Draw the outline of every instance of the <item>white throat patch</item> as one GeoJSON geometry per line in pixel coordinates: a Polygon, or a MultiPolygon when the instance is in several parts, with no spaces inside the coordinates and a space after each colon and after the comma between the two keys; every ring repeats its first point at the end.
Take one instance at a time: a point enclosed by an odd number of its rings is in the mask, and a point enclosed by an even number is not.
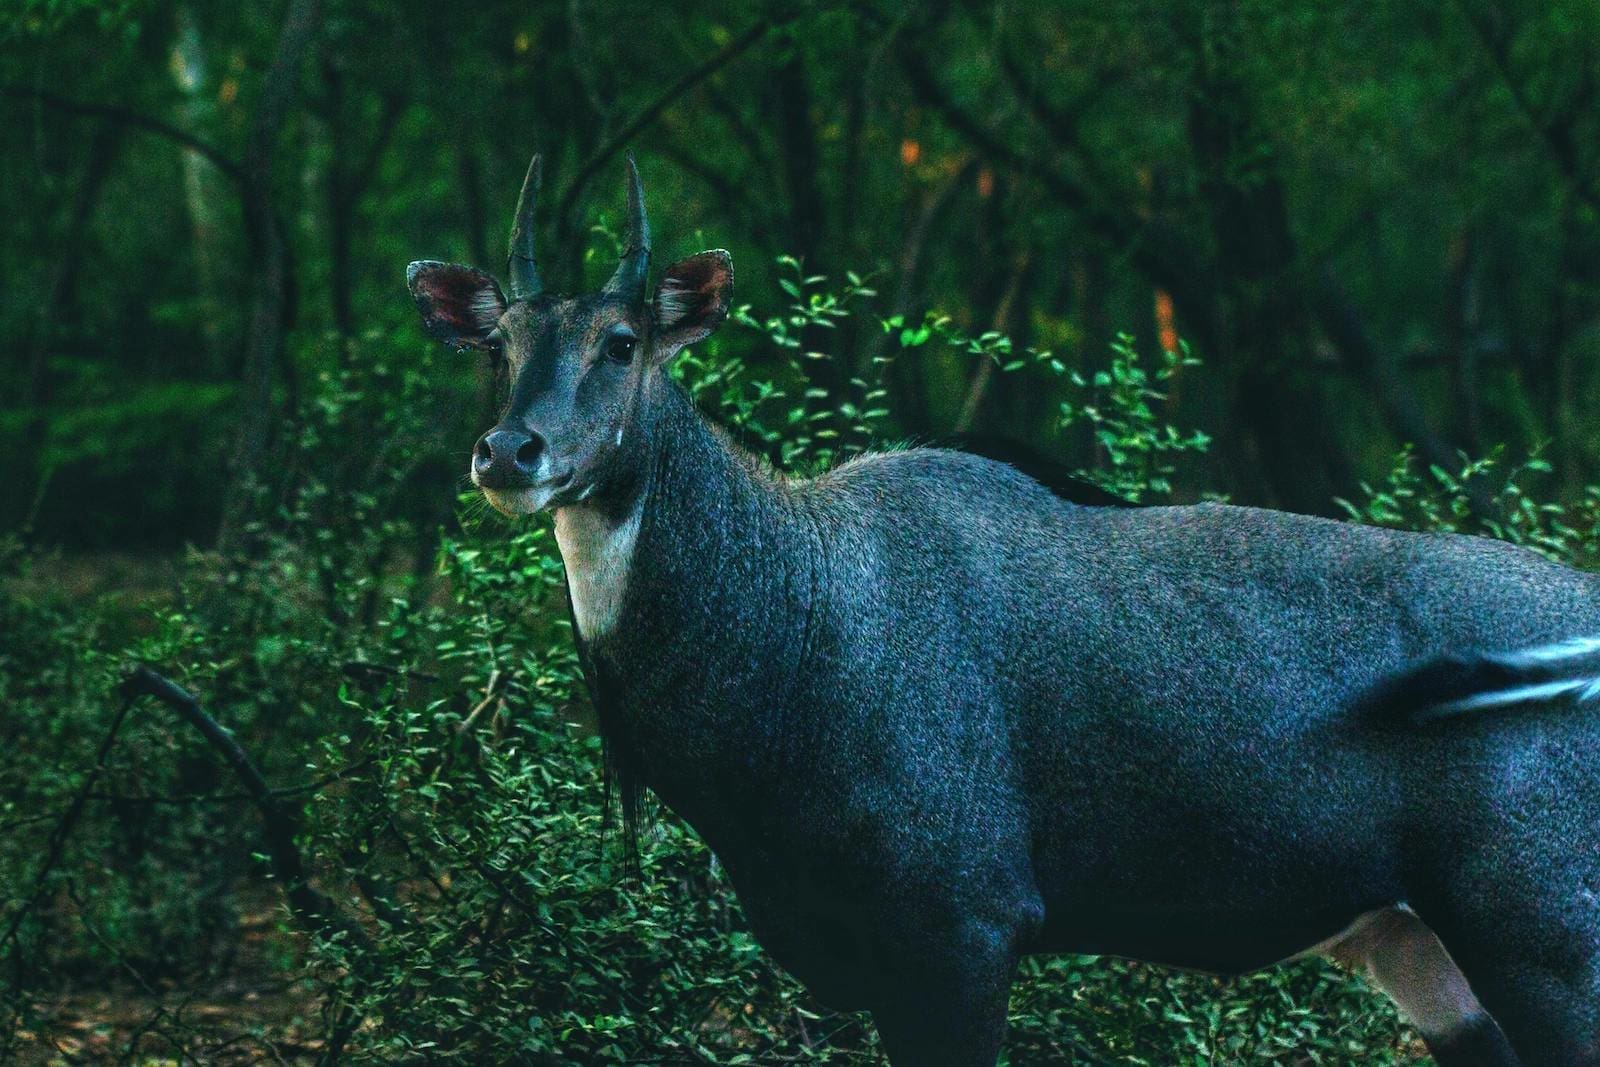
{"type": "Polygon", "coordinates": [[[615,525],[593,508],[577,504],[556,509],[554,514],[555,534],[565,567],[569,592],[578,629],[584,640],[591,641],[603,636],[613,628],[619,615],[639,529],[643,508],[637,504],[628,517],[615,525]]]}

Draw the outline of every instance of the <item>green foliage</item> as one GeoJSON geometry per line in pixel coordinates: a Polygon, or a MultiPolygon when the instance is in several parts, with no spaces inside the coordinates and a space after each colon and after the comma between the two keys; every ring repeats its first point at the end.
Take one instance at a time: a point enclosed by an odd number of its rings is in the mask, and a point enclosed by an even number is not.
{"type": "Polygon", "coordinates": [[[1462,468],[1453,473],[1431,463],[1425,469],[1410,446],[1399,451],[1384,481],[1377,486],[1362,482],[1360,501],[1336,500],[1352,519],[1389,528],[1482,534],[1525,546],[1558,561],[1593,566],[1600,557],[1600,487],[1588,486],[1579,500],[1567,505],[1538,498],[1527,489],[1526,482],[1551,473],[1551,465],[1537,452],[1518,463],[1507,463],[1503,446],[1476,460],[1461,456],[1462,468]]]}
{"type": "MultiPolygon", "coordinates": [[[[451,10],[444,33],[435,4],[324,0],[285,98],[261,107],[293,4],[226,5],[130,0],[16,0],[0,9],[0,182],[10,195],[0,325],[12,358],[0,361],[0,525],[29,542],[0,541],[0,931],[31,888],[59,817],[86,786],[129,659],[147,659],[199,693],[307,817],[303,843],[323,884],[378,935],[373,952],[270,932],[274,965],[311,1004],[311,1037],[360,1011],[351,1046],[365,1059],[487,1057],[504,1048],[574,1059],[871,1058],[862,1022],[823,1015],[751,948],[723,881],[692,837],[668,817],[632,883],[598,842],[602,798],[583,688],[577,684],[548,532],[452,505],[476,414],[466,358],[421,345],[397,267],[422,254],[489,265],[531,146],[546,152],[540,264],[563,290],[611,270],[617,209],[615,135],[624,132],[645,173],[662,264],[671,241],[733,248],[746,307],[672,371],[739,439],[794,474],[958,428],[1034,446],[1133,501],[1187,499],[1207,490],[1308,510],[1389,460],[1412,409],[1451,445],[1512,442],[1457,472],[1423,466],[1407,451],[1346,510],[1381,525],[1487,533],[1588,565],[1600,549],[1600,493],[1590,488],[1600,304],[1596,159],[1600,122],[1590,60],[1600,9],[1590,2],[1141,5],[1136,18],[1103,3],[932,5],[912,16],[885,4],[486,4],[451,10]],[[214,537],[237,430],[247,343],[265,314],[287,328],[261,407],[278,424],[236,557],[182,550],[214,537]],[[265,274],[247,197],[261,183],[287,247],[282,303],[255,301],[265,274]],[[1152,358],[1113,325],[1150,337],[1195,330],[1203,372],[1181,344],[1152,358]],[[1507,461],[1547,437],[1562,491],[1535,490],[1545,460],[1507,461]],[[232,170],[266,147],[267,182],[238,181],[232,170]],[[1347,343],[1354,333],[1394,360],[1390,373],[1347,343]],[[870,265],[832,284],[817,264],[870,265]],[[256,120],[274,113],[283,126],[258,142],[256,120]],[[1227,433],[1224,454],[1194,424],[1227,433]],[[1283,460],[1223,465],[1216,454],[1283,460]]],[[[124,996],[173,990],[145,1036],[168,1056],[201,1038],[183,1020],[182,993],[230,972],[243,920],[265,895],[256,817],[211,751],[159,706],[133,709],[16,945],[0,948],[0,1060],[22,1029],[51,1034],[45,992],[119,982],[124,996]]],[[[1016,996],[1012,1058],[1159,1063],[1244,1057],[1379,1063],[1398,1038],[1392,1015],[1350,982],[1310,965],[1229,985],[1103,960],[1032,961],[1016,996]]]]}
{"type": "Polygon", "coordinates": [[[1112,362],[1106,370],[1097,371],[1088,379],[1075,370],[1068,377],[1083,395],[1060,403],[1061,425],[1066,428],[1082,422],[1090,426],[1104,464],[1084,473],[1107,490],[1136,503],[1146,496],[1170,497],[1178,459],[1185,453],[1205,452],[1211,438],[1201,430],[1185,433],[1161,418],[1167,396],[1160,387],[1174,378],[1181,368],[1200,365],[1183,341],[1177,351],[1164,351],[1155,372],[1145,371],[1131,336],[1120,333],[1112,346],[1112,362]]]}
{"type": "MultiPolygon", "coordinates": [[[[51,560],[9,547],[0,694],[14,712],[0,769],[2,922],[14,915],[60,813],[79,791],[115,708],[114,682],[130,660],[151,661],[191,688],[254,756],[304,818],[299,843],[322,888],[370,933],[281,942],[278,967],[307,976],[325,1034],[340,1033],[355,1061],[540,1062],[876,1062],[875,1039],[865,1017],[828,1012],[774,966],[747,933],[728,882],[702,843],[670,813],[660,813],[632,875],[607,836],[598,747],[561,597],[562,568],[546,523],[505,523],[470,497],[425,571],[408,562],[427,521],[408,501],[442,356],[429,348],[398,364],[379,355],[398,340],[349,347],[341,372],[322,375],[296,418],[294,461],[261,493],[249,557],[190,556],[173,593],[103,601],[85,610],[49,594],[51,560]],[[394,443],[377,462],[352,444],[373,438],[394,443]]],[[[189,984],[220,971],[248,889],[265,875],[253,813],[204,744],[156,705],[132,710],[64,857],[0,964],[27,980],[0,1004],[8,1018],[0,1050],[52,1025],[45,1002],[20,990],[48,988],[65,973],[111,971],[189,984]]],[[[1392,1011],[1353,980],[1309,964],[1230,983],[1107,959],[1061,957],[1028,961],[1014,994],[1011,1063],[1076,1056],[1093,1063],[1237,1062],[1312,1055],[1327,1063],[1395,1062],[1405,1045],[1392,1011]]],[[[807,327],[847,321],[873,293],[854,275],[838,293],[789,260],[791,308],[777,317],[738,311],[746,328],[681,359],[676,372],[702,405],[800,473],[876,442],[886,423],[881,383],[850,383],[860,402],[840,400],[805,384],[822,357],[794,343],[807,327]],[[776,346],[795,354],[785,379],[756,378],[740,345],[776,346]]],[[[1161,420],[1159,383],[1193,359],[1170,354],[1149,379],[1130,338],[1121,339],[1103,379],[1081,382],[1073,413],[1104,431],[1102,483],[1128,495],[1165,494],[1170,466],[1205,443],[1161,420]]],[[[935,343],[962,360],[993,359],[1001,373],[1058,376],[1067,372],[1048,351],[1015,358],[1003,335],[966,336],[945,316],[929,316],[880,367],[935,343]]],[[[167,1039],[204,1058],[205,1034],[168,1031],[167,1039]]]]}
{"type": "Polygon", "coordinates": [[[825,289],[826,275],[806,275],[800,262],[790,256],[780,256],[778,285],[791,302],[783,313],[759,319],[748,304],[733,309],[730,322],[756,334],[780,357],[780,376],[754,378],[745,358],[699,358],[692,352],[678,358],[672,374],[721,422],[736,430],[748,446],[768,454],[782,468],[800,473],[819,471],[867,448],[882,436],[887,415],[887,390],[880,376],[871,382],[858,376],[848,379],[848,396],[837,397],[811,383],[815,370],[805,365],[836,361],[829,351],[805,348],[805,338],[820,331],[832,331],[863,302],[877,294],[853,271],[839,291],[825,289]]]}
{"type": "Polygon", "coordinates": [[[389,665],[419,662],[451,679],[448,685],[415,681],[402,674],[365,689],[346,685],[339,698],[351,721],[348,732],[326,737],[311,774],[338,774],[339,785],[314,797],[309,835],[324,863],[376,915],[380,933],[370,957],[342,941],[319,943],[313,953],[332,979],[330,993],[378,1024],[356,1036],[354,1052],[381,1061],[418,1056],[467,1063],[557,1055],[564,1061],[589,1063],[696,1058],[728,1063],[753,1054],[800,1051],[792,1022],[804,996],[761,955],[741,926],[730,888],[704,847],[675,819],[660,820],[635,877],[625,877],[604,840],[598,753],[566,624],[555,625],[560,568],[548,530],[539,526],[504,538],[498,530],[444,543],[440,572],[452,601],[425,610],[397,601],[383,621],[389,665]]]}
{"type": "Polygon", "coordinates": [[[1066,1062],[1133,1064],[1161,1067],[1170,1064],[1316,1063],[1382,1066],[1416,1061],[1391,1005],[1355,978],[1319,962],[1296,963],[1230,980],[1217,979],[1104,957],[1059,957],[1025,959],[1012,999],[1010,1048],[1013,1063],[1066,1062]]]}
{"type": "Polygon", "coordinates": [[[1182,340],[1177,351],[1164,351],[1154,372],[1146,371],[1133,336],[1120,332],[1111,344],[1109,365],[1088,375],[1069,368],[1054,350],[1029,347],[1016,351],[1010,337],[995,330],[969,336],[950,315],[930,312],[919,323],[909,324],[903,315],[882,320],[883,332],[896,336],[901,350],[914,350],[938,341],[968,360],[988,361],[1004,375],[1031,369],[1041,376],[1065,378],[1065,398],[1058,403],[1057,430],[1086,425],[1092,432],[1093,462],[1078,473],[1087,480],[1131,502],[1173,494],[1172,478],[1185,454],[1205,453],[1212,438],[1201,430],[1184,431],[1167,421],[1167,395],[1162,388],[1174,379],[1182,368],[1201,365],[1182,340]]]}

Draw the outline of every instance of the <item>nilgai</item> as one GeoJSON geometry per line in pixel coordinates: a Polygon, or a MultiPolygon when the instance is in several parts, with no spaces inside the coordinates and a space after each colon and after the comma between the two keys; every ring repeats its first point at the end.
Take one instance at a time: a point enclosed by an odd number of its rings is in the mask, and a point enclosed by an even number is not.
{"type": "Polygon", "coordinates": [[[992,1065],[1002,1045],[1010,982],[1023,953],[1101,953],[1232,975],[1318,952],[1362,970],[1395,1000],[1441,1064],[1600,1064],[1600,586],[1593,577],[1492,539],[1383,530],[1306,516],[1214,504],[1133,509],[1076,505],[1010,466],[961,452],[922,448],[863,456],[812,478],[776,474],[703,418],[665,368],[677,352],[711,334],[729,312],[733,269],[724,250],[673,263],[649,292],[650,240],[639,176],[630,159],[625,253],[602,290],[572,297],[546,292],[535,263],[532,218],[541,169],[534,158],[513,225],[508,292],[481,270],[429,261],[410,264],[407,280],[428,331],[440,341],[503,355],[510,384],[501,420],[475,444],[471,479],[505,513],[551,511],[587,681],[626,801],[646,786],[698,831],[723,863],[761,945],[828,1004],[870,1010],[894,1064],[992,1065]]]}

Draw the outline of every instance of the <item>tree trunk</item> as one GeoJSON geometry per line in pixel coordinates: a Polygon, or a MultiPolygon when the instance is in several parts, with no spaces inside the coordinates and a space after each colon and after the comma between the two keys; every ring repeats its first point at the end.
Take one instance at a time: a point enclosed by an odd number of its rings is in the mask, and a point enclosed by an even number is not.
{"type": "Polygon", "coordinates": [[[273,383],[281,362],[283,338],[291,296],[289,254],[274,204],[272,186],[274,149],[289,107],[297,93],[301,65],[321,20],[318,0],[291,0],[256,110],[244,159],[242,195],[252,278],[252,306],[241,381],[239,423],[234,453],[232,479],[217,541],[224,552],[237,548],[253,497],[259,488],[274,416],[273,383]]]}
{"type": "MultiPolygon", "coordinates": [[[[192,148],[184,148],[181,155],[186,204],[192,229],[197,288],[201,297],[201,325],[209,368],[215,373],[227,364],[224,334],[225,317],[219,292],[222,276],[216,240],[223,224],[213,186],[214,178],[205,155],[192,148]]],[[[204,129],[213,107],[206,91],[207,78],[206,57],[192,5],[185,4],[178,12],[178,35],[171,54],[174,79],[184,99],[178,110],[186,129],[204,129]]]]}
{"type": "Polygon", "coordinates": [[[346,160],[353,149],[344,117],[344,75],[335,56],[327,56],[322,64],[323,79],[328,101],[327,123],[330,157],[326,172],[327,216],[330,265],[328,281],[329,310],[335,330],[342,341],[348,341],[354,331],[350,253],[352,238],[354,198],[346,183],[346,160]]]}
{"type": "Polygon", "coordinates": [[[1283,186],[1270,153],[1259,151],[1266,138],[1256,128],[1251,100],[1237,73],[1241,48],[1235,10],[1225,0],[1208,6],[1195,30],[1197,61],[1187,125],[1189,140],[1201,173],[1200,187],[1208,205],[1214,262],[1207,273],[1216,279],[1219,316],[1215,357],[1233,388],[1230,400],[1235,425],[1245,432],[1222,438],[1225,464],[1236,492],[1252,484],[1251,472],[1261,473],[1267,502],[1308,513],[1328,512],[1333,497],[1350,485],[1350,474],[1326,415],[1319,382],[1311,372],[1312,324],[1297,287],[1284,283],[1296,259],[1283,186]]]}
{"type": "MultiPolygon", "coordinates": [[[[101,122],[92,134],[82,177],[75,192],[62,245],[62,251],[38,309],[37,322],[28,353],[28,401],[32,416],[26,439],[42,443],[47,430],[47,409],[54,392],[48,357],[62,323],[76,319],[78,283],[87,252],[88,229],[105,184],[123,144],[124,126],[115,122],[101,122]]],[[[25,536],[30,535],[54,473],[52,468],[37,469],[31,501],[21,523],[25,536]]]]}
{"type": "Polygon", "coordinates": [[[48,354],[58,326],[73,317],[79,280],[86,253],[87,232],[102,191],[123,144],[123,125],[104,121],[95,128],[89,144],[82,177],[75,192],[62,245],[62,252],[38,310],[38,322],[29,351],[29,401],[36,409],[48,403],[53,392],[48,363],[48,354]]]}

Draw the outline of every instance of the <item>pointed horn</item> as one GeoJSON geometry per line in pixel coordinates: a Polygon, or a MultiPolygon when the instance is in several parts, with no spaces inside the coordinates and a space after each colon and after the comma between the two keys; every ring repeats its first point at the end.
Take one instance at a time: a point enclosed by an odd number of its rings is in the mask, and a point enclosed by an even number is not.
{"type": "Polygon", "coordinates": [[[536,262],[534,217],[542,178],[542,155],[534,154],[522,187],[511,232],[508,271],[511,300],[518,300],[537,296],[542,290],[536,262]]]}
{"type": "Polygon", "coordinates": [[[641,180],[632,153],[627,156],[628,172],[628,226],[623,254],[614,274],[604,287],[604,291],[622,295],[633,301],[642,300],[649,270],[650,251],[650,235],[641,180]]]}

